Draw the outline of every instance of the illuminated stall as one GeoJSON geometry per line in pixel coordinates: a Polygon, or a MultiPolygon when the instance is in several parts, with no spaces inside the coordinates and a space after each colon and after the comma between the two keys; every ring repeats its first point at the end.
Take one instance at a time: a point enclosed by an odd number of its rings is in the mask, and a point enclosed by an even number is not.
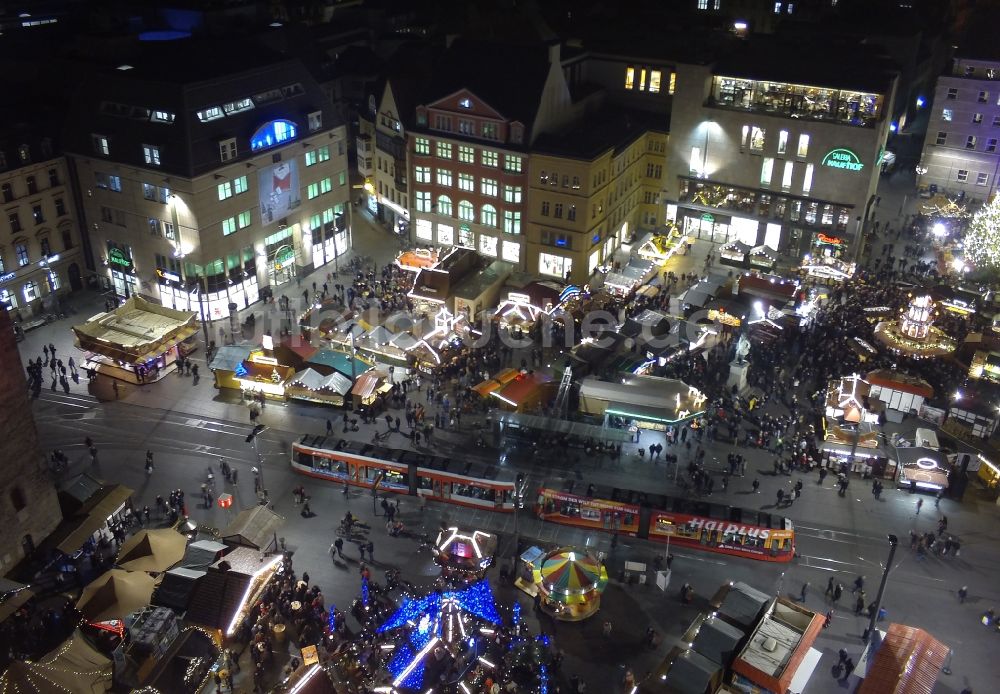
{"type": "Polygon", "coordinates": [[[237,366],[233,376],[242,391],[252,394],[262,394],[266,397],[274,399],[285,399],[285,382],[295,374],[294,367],[280,364],[276,358],[265,354],[265,349],[252,350],[250,355],[237,366]]]}
{"type": "Polygon", "coordinates": [[[117,379],[137,383],[158,380],[176,360],[179,345],[198,333],[197,313],[170,309],[134,295],[112,311],[95,315],[82,325],[73,326],[76,346],[86,353],[84,366],[117,379]]]}
{"type": "Polygon", "coordinates": [[[310,368],[306,368],[293,376],[286,384],[286,394],[288,398],[309,402],[340,407],[345,404],[345,399],[352,387],[352,381],[347,377],[336,371],[326,377],[310,368]]]}
{"type": "Polygon", "coordinates": [[[463,530],[456,527],[444,528],[439,532],[433,548],[434,561],[442,568],[442,575],[447,578],[474,581],[483,579],[488,569],[493,563],[498,545],[497,535],[478,530],[474,531],[463,530]]]}
{"type": "Polygon", "coordinates": [[[747,267],[748,257],[752,247],[748,244],[734,240],[722,246],[719,252],[720,263],[726,265],[742,268],[747,267]]]}
{"type": "Polygon", "coordinates": [[[929,295],[912,296],[910,304],[897,320],[882,321],[876,325],[874,333],[875,339],[897,354],[916,359],[939,357],[949,354],[956,349],[956,341],[939,328],[933,325],[936,312],[936,304],[929,295]]]}
{"type": "Polygon", "coordinates": [[[650,233],[639,243],[636,253],[641,258],[662,265],[675,254],[681,254],[686,253],[688,237],[684,235],[676,224],[670,223],[665,233],[650,233]]]}
{"type": "Polygon", "coordinates": [[[547,614],[560,621],[582,621],[594,615],[600,608],[601,596],[608,582],[608,575],[604,564],[586,550],[573,547],[564,547],[552,551],[538,557],[532,564],[533,589],[541,599],[540,606],[547,614]]]}
{"type": "Polygon", "coordinates": [[[1000,493],[1000,468],[995,464],[981,454],[977,455],[978,461],[977,478],[990,493],[995,497],[1000,493]]]}
{"type": "Polygon", "coordinates": [[[949,477],[952,467],[945,454],[937,450],[921,446],[895,448],[895,455],[897,463],[897,486],[903,489],[914,489],[933,492],[933,493],[946,491],[949,486],[949,477]]]}
{"type": "Polygon", "coordinates": [[[702,416],[707,399],[701,391],[678,380],[653,376],[633,375],[614,381],[603,381],[590,375],[580,380],[579,410],[586,414],[603,415],[607,418],[617,420],[630,427],[660,430],[702,416]]]}
{"type": "Polygon", "coordinates": [[[387,373],[376,370],[367,372],[359,376],[352,387],[351,394],[352,405],[356,409],[363,407],[373,407],[380,399],[385,397],[393,388],[387,373]]]}
{"type": "Polygon", "coordinates": [[[237,390],[241,389],[240,383],[236,378],[236,373],[241,363],[249,357],[254,348],[244,345],[224,345],[217,350],[209,366],[213,374],[216,388],[220,389],[225,388],[237,390]]]}
{"type": "Polygon", "coordinates": [[[611,272],[605,277],[604,286],[609,293],[616,296],[623,296],[631,292],[644,283],[655,269],[652,261],[634,257],[629,260],[627,265],[617,272],[611,272]]]}
{"type": "Polygon", "coordinates": [[[751,249],[748,257],[749,265],[754,268],[766,270],[772,270],[778,261],[777,252],[765,245],[760,245],[751,249]]]}
{"type": "Polygon", "coordinates": [[[424,268],[431,268],[437,265],[439,258],[440,249],[436,248],[419,248],[403,251],[397,256],[394,262],[397,267],[415,273],[424,268]]]}
{"type": "Polygon", "coordinates": [[[520,373],[512,380],[500,388],[489,393],[492,397],[496,398],[507,408],[520,412],[537,408],[549,400],[554,393],[554,384],[552,378],[546,374],[538,372],[530,372],[526,373],[520,373]]]}
{"type": "Polygon", "coordinates": [[[491,393],[503,387],[519,375],[519,371],[512,368],[505,368],[491,378],[485,380],[473,387],[473,391],[483,398],[489,397],[491,393]]]}

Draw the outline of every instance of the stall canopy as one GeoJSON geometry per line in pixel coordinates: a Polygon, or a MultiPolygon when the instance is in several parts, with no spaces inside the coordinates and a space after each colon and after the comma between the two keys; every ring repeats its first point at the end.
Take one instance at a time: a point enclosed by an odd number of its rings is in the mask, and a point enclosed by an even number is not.
{"type": "Polygon", "coordinates": [[[891,624],[884,639],[875,654],[865,678],[857,689],[857,694],[881,694],[885,692],[896,694],[929,694],[934,690],[938,675],[950,649],[924,630],[900,624],[891,624]]]}
{"type": "Polygon", "coordinates": [[[112,685],[112,662],[89,644],[77,629],[72,637],[37,662],[27,661],[13,661],[0,679],[0,690],[6,694],[37,694],[41,692],[68,692],[72,694],[93,694],[109,691],[112,685]]]}
{"type": "Polygon", "coordinates": [[[242,345],[226,345],[219,348],[209,365],[209,369],[213,372],[219,370],[224,371],[235,372],[241,362],[248,358],[252,349],[250,346],[242,345]]]}
{"type": "Polygon", "coordinates": [[[67,554],[77,551],[90,536],[103,527],[109,517],[117,511],[126,503],[133,493],[130,488],[119,485],[105,485],[82,506],[73,517],[64,522],[65,533],[56,545],[57,549],[67,554]]]}
{"type": "Polygon", "coordinates": [[[674,692],[678,694],[702,694],[707,691],[712,680],[719,671],[719,666],[704,656],[691,649],[687,649],[675,658],[665,676],[664,683],[667,691],[674,692]]]}
{"type": "Polygon", "coordinates": [[[144,572],[131,572],[118,569],[113,569],[100,576],[83,589],[82,593],[76,604],[77,608],[88,621],[97,622],[123,618],[127,615],[149,604],[155,584],[154,578],[144,572]]]}
{"type": "Polygon", "coordinates": [[[310,368],[306,369],[296,374],[290,381],[286,382],[286,388],[303,388],[311,391],[341,395],[346,395],[351,389],[352,383],[349,378],[336,371],[327,376],[324,376],[310,368]]]}
{"type": "Polygon", "coordinates": [[[162,572],[181,561],[185,554],[187,538],[171,528],[149,530],[145,529],[132,536],[124,543],[119,551],[117,564],[119,568],[132,571],[162,572]]]}
{"type": "Polygon", "coordinates": [[[524,374],[519,374],[500,389],[492,392],[491,394],[510,406],[516,408],[529,407],[539,401],[544,395],[544,390],[552,382],[552,378],[546,374],[538,372],[531,372],[524,374]]]}
{"type": "Polygon", "coordinates": [[[391,388],[388,384],[388,375],[379,371],[370,371],[358,377],[350,393],[364,401],[377,395],[383,392],[388,392],[391,388]]]}
{"type": "Polygon", "coordinates": [[[505,385],[512,380],[519,374],[518,370],[511,368],[505,368],[489,379],[483,381],[475,386],[472,390],[480,396],[486,398],[489,394],[505,385]]]}
{"type": "Polygon", "coordinates": [[[311,357],[307,363],[307,367],[311,368],[322,374],[327,375],[335,371],[349,377],[355,377],[369,370],[369,364],[356,358],[352,359],[347,353],[325,349],[319,351],[311,357]]]}
{"type": "Polygon", "coordinates": [[[274,537],[277,529],[283,524],[284,518],[262,505],[257,505],[239,513],[232,523],[221,532],[220,539],[229,546],[242,546],[264,551],[275,543],[274,537]]]}
{"type": "Polygon", "coordinates": [[[73,326],[76,344],[80,349],[97,353],[122,362],[140,364],[160,355],[197,332],[197,312],[179,311],[149,302],[134,295],[113,311],[98,314],[82,325],[73,326]]]}

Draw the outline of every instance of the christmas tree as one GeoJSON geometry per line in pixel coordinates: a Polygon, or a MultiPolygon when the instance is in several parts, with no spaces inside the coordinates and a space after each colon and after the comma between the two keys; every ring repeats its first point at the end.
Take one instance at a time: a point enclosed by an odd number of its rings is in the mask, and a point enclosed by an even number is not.
{"type": "Polygon", "coordinates": [[[1000,196],[994,196],[992,200],[987,204],[972,218],[965,236],[964,243],[966,259],[975,265],[979,271],[995,271],[1000,269],[1000,196]]]}

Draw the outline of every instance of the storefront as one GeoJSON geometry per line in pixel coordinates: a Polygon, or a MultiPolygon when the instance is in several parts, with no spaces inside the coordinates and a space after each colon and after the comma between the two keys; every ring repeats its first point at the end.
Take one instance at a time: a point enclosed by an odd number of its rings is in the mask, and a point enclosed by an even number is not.
{"type": "Polygon", "coordinates": [[[539,274],[555,277],[564,280],[568,279],[572,270],[572,259],[566,257],[548,253],[542,252],[539,255],[539,274]]]}
{"type": "Polygon", "coordinates": [[[705,239],[715,243],[726,243],[729,239],[730,219],[716,216],[710,213],[699,214],[696,210],[682,210],[682,231],[685,235],[699,239],[705,239]]]}
{"type": "Polygon", "coordinates": [[[115,243],[107,241],[107,264],[111,277],[112,286],[117,297],[121,299],[126,299],[137,294],[139,290],[139,280],[135,272],[131,249],[128,245],[115,243]]]}
{"type": "Polygon", "coordinates": [[[277,286],[290,281],[296,276],[296,265],[293,227],[287,227],[265,238],[265,255],[267,263],[267,274],[270,285],[277,286]]]}
{"type": "Polygon", "coordinates": [[[311,246],[313,267],[320,267],[343,255],[350,247],[349,229],[346,224],[343,205],[337,205],[333,210],[332,215],[323,214],[321,225],[316,226],[311,232],[304,232],[303,237],[307,247],[311,246]]]}

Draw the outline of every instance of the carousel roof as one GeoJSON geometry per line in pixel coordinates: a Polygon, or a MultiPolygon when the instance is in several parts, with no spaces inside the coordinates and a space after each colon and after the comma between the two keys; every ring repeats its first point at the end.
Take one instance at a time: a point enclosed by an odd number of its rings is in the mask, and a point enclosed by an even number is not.
{"type": "Polygon", "coordinates": [[[573,548],[562,548],[540,558],[534,565],[534,580],[549,597],[567,604],[585,602],[591,593],[603,591],[608,581],[608,575],[605,566],[587,552],[573,548]]]}

